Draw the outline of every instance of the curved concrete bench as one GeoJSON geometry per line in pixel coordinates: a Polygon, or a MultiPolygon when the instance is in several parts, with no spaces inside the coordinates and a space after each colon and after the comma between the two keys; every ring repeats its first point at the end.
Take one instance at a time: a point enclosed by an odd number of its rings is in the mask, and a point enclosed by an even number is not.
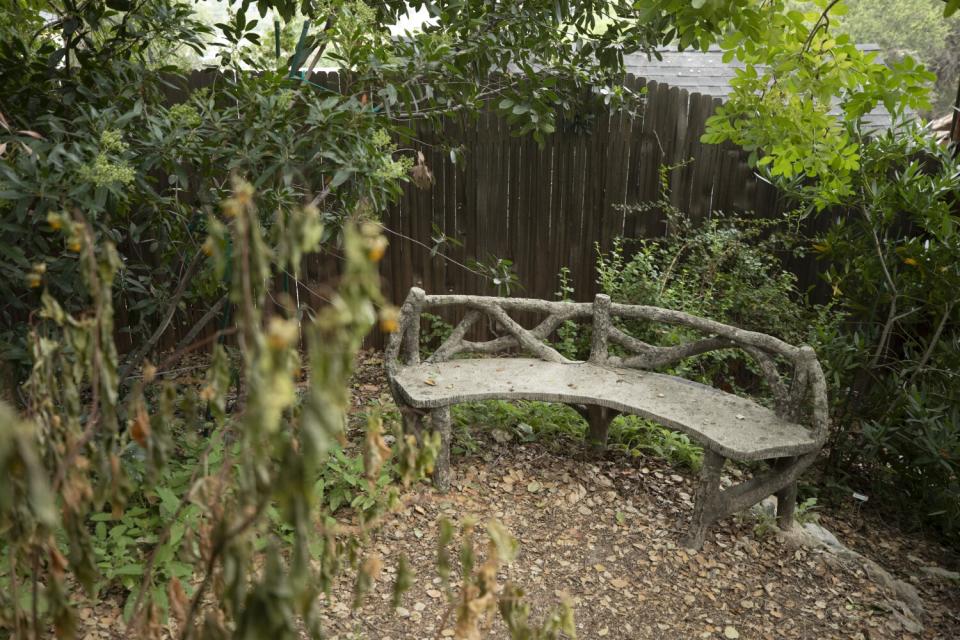
{"type": "Polygon", "coordinates": [[[433,429],[441,434],[441,449],[434,472],[434,482],[442,491],[449,488],[450,405],[490,399],[519,399],[566,403],[589,421],[588,439],[597,446],[604,445],[610,420],[622,413],[637,415],[686,434],[706,449],[696,496],[691,529],[684,543],[699,549],[708,526],[719,519],[750,506],[775,493],[778,498],[778,519],[782,527],[791,525],[796,498],[796,479],[814,460],[825,439],[828,430],[826,384],[813,348],[793,346],[773,337],[675,311],[647,306],[612,304],[608,296],[598,295],[593,303],[581,303],[455,295],[429,295],[414,287],[402,306],[397,333],[392,334],[385,357],[388,379],[408,430],[420,433],[423,417],[429,412],[433,429]],[[688,380],[651,371],[712,350],[738,348],[753,358],[775,401],[773,410],[754,401],[688,380]],[[703,339],[677,346],[661,347],[642,342],[613,325],[614,318],[645,320],[684,326],[707,334],[703,339]],[[465,309],[465,316],[439,348],[426,361],[420,362],[420,317],[423,310],[454,306],[465,309]],[[590,359],[586,362],[570,361],[543,341],[565,321],[591,321],[593,329],[590,359]],[[738,485],[720,491],[720,472],[726,459],[768,462],[769,469],[738,485]],[[504,335],[486,342],[467,341],[467,332],[486,315],[504,335]],[[516,311],[547,314],[534,329],[525,329],[508,314],[516,311]],[[462,354],[503,354],[527,353],[528,357],[453,358],[462,354]],[[618,345],[621,355],[610,354],[610,343],[618,345]],[[788,376],[781,375],[781,367],[789,368],[788,376]]]}

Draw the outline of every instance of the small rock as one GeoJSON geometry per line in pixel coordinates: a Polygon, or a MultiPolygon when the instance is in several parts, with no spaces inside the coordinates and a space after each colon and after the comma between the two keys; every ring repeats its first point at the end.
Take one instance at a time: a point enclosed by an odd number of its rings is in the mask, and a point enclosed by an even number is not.
{"type": "Polygon", "coordinates": [[[592,513],[590,509],[584,505],[583,505],[578,508],[578,513],[582,514],[580,515],[588,516],[592,513]]]}
{"type": "Polygon", "coordinates": [[[441,591],[434,589],[428,589],[426,592],[429,597],[436,599],[440,598],[442,594],[441,591]]]}
{"type": "Polygon", "coordinates": [[[683,600],[686,605],[691,606],[696,602],[696,598],[693,595],[689,594],[684,596],[683,600]]]}
{"type": "Polygon", "coordinates": [[[414,605],[414,610],[417,611],[423,611],[426,607],[425,603],[421,602],[416,602],[414,605]]]}
{"type": "Polygon", "coordinates": [[[607,636],[609,633],[609,629],[608,627],[604,627],[598,631],[598,636],[603,637],[607,636]]]}
{"type": "Polygon", "coordinates": [[[723,633],[724,637],[730,640],[735,640],[741,637],[738,631],[735,627],[729,625],[724,628],[723,633]]]}
{"type": "Polygon", "coordinates": [[[411,612],[407,609],[403,607],[396,607],[396,615],[402,618],[406,618],[410,617],[411,612]]]}
{"type": "Polygon", "coordinates": [[[769,496],[750,509],[762,516],[764,515],[770,518],[774,518],[776,516],[777,504],[777,499],[773,496],[769,496]]]}

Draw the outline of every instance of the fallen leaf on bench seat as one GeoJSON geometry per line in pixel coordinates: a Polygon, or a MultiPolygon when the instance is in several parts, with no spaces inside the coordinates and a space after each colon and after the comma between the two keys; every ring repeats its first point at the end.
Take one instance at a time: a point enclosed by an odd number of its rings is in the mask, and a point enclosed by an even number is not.
{"type": "Polygon", "coordinates": [[[435,386],[437,385],[436,381],[431,378],[424,379],[424,383],[431,386],[435,386]]]}
{"type": "Polygon", "coordinates": [[[741,414],[738,414],[734,417],[738,420],[745,420],[745,416],[741,414]]]}

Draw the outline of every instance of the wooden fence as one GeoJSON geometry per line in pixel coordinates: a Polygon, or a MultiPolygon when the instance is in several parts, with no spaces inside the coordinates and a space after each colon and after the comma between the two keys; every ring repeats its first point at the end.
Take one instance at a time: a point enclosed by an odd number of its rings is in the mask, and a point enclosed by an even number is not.
{"type": "MultiPolygon", "coordinates": [[[[386,295],[398,304],[411,286],[417,285],[432,293],[450,292],[494,295],[496,288],[492,281],[464,267],[475,259],[487,263],[493,258],[509,259],[522,287],[513,295],[553,299],[559,287],[558,274],[563,267],[570,269],[576,300],[591,300],[597,289],[595,278],[596,247],[610,249],[614,237],[647,238],[665,234],[664,214],[656,209],[628,216],[622,206],[657,200],[660,166],[683,165],[669,173],[671,202],[697,220],[715,211],[753,212],[760,217],[777,217],[785,206],[776,189],[755,177],[742,150],[732,145],[710,145],[699,142],[707,120],[721,100],[627,75],[625,86],[646,96],[638,113],[602,111],[584,115],[576,124],[564,123],[540,146],[530,136],[514,137],[505,121],[489,111],[476,118],[449,119],[440,127],[429,121],[407,123],[415,133],[414,148],[423,152],[436,183],[426,191],[407,183],[400,199],[382,217],[392,241],[381,270],[386,295]],[[439,255],[430,255],[434,227],[462,244],[442,247],[439,255]],[[454,164],[440,142],[463,145],[464,160],[454,164]]],[[[340,268],[336,250],[309,257],[300,296],[306,303],[321,303],[309,283],[329,282],[340,268]]],[[[790,263],[804,285],[815,281],[812,264],[790,263]]],[[[339,91],[337,73],[317,73],[311,81],[339,91]]],[[[208,85],[214,77],[195,73],[189,82],[191,88],[208,85]]],[[[374,334],[369,343],[381,347],[384,337],[374,334]]]]}
{"type": "Polygon", "coordinates": [[[408,184],[400,201],[384,216],[384,225],[396,233],[384,275],[389,290],[397,297],[415,283],[432,292],[494,293],[492,284],[449,261],[432,257],[429,250],[406,237],[430,246],[433,225],[462,243],[462,247],[445,252],[459,262],[494,257],[510,259],[527,296],[551,298],[557,290],[557,274],[562,267],[570,268],[577,297],[591,299],[596,289],[594,281],[595,245],[608,250],[614,237],[653,237],[665,233],[664,215],[655,210],[638,215],[625,215],[623,205],[654,201],[659,195],[659,168],[664,165],[686,164],[670,173],[671,202],[698,220],[715,210],[752,211],[767,218],[782,211],[776,190],[755,178],[742,151],[730,145],[707,145],[699,142],[706,120],[720,100],[629,76],[626,85],[634,91],[647,90],[643,111],[635,116],[624,113],[600,113],[579,130],[562,128],[541,146],[528,137],[514,138],[505,122],[492,113],[484,113],[477,122],[450,122],[439,132],[428,123],[416,125],[417,148],[424,153],[437,181],[428,192],[408,184]],[[444,139],[462,143],[467,150],[465,161],[454,166],[447,153],[432,146],[444,139]]]}

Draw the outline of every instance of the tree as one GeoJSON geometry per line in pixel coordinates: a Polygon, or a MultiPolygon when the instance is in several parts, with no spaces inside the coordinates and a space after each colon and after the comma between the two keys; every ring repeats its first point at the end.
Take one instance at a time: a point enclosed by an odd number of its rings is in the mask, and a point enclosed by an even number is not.
{"type": "Polygon", "coordinates": [[[709,120],[705,141],[731,140],[755,152],[751,157],[759,172],[782,189],[804,215],[830,215],[834,223],[811,241],[812,249],[825,261],[825,276],[833,290],[834,304],[847,320],[817,337],[833,375],[835,411],[834,469],[847,478],[856,467],[874,480],[873,487],[896,500],[903,510],[955,537],[960,519],[956,498],[960,458],[957,336],[960,331],[958,204],[960,200],[960,166],[952,155],[915,124],[909,110],[926,109],[931,76],[908,55],[886,67],[857,50],[836,19],[844,5],[821,0],[815,13],[790,12],[771,23],[781,35],[756,42],[735,36],[724,41],[728,56],[745,62],[729,101],[709,120]],[[863,126],[862,116],[880,104],[894,116],[890,131],[871,131],[863,126]]]}
{"type": "Polygon", "coordinates": [[[884,52],[885,58],[892,61],[909,55],[938,73],[932,114],[939,115],[949,109],[955,99],[958,75],[955,62],[957,54],[954,34],[960,33],[960,17],[955,15],[947,19],[943,16],[944,8],[940,3],[927,0],[908,0],[901,2],[886,0],[871,2],[860,0],[850,0],[848,13],[839,19],[839,27],[848,33],[859,43],[877,43],[884,52]]]}

